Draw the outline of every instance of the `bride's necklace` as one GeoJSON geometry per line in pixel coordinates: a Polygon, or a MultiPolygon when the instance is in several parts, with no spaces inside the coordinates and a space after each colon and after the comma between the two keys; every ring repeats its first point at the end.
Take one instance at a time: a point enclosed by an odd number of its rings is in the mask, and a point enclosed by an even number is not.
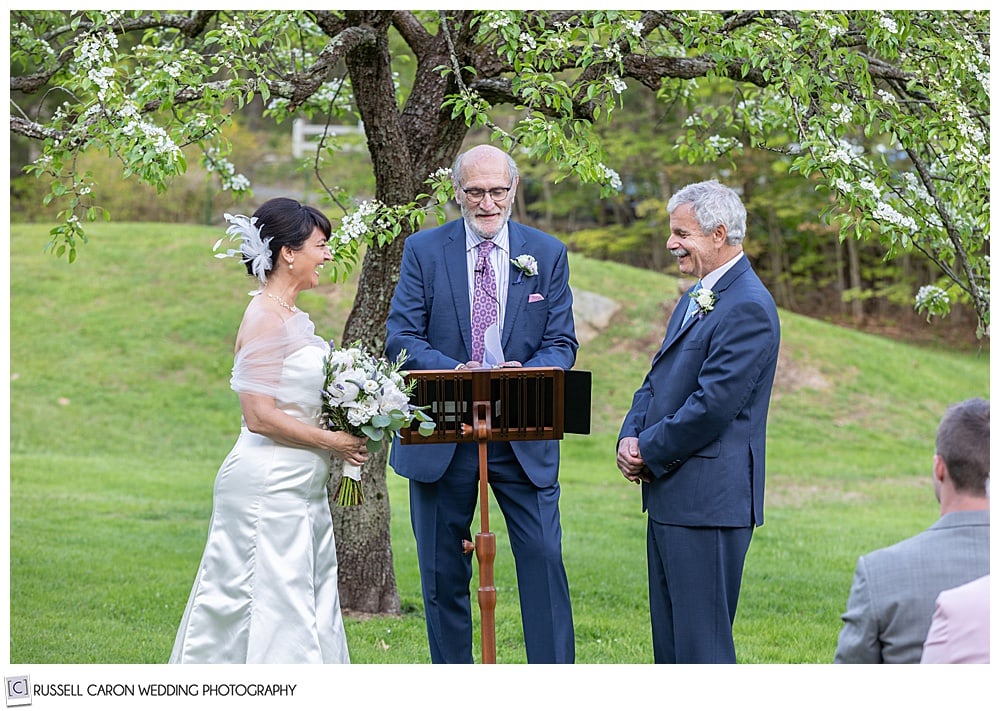
{"type": "Polygon", "coordinates": [[[265,292],[266,296],[267,296],[276,302],[282,307],[292,313],[296,313],[300,310],[296,306],[290,305],[280,298],[274,295],[269,292],[265,292]]]}

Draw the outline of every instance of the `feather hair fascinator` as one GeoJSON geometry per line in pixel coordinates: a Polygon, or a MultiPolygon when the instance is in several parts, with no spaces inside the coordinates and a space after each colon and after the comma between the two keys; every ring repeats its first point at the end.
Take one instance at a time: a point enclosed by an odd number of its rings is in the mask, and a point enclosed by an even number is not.
{"type": "Polygon", "coordinates": [[[227,213],[223,216],[230,224],[226,232],[232,242],[238,240],[242,243],[238,249],[230,248],[221,253],[217,251],[225,238],[220,238],[216,243],[213,249],[217,258],[240,257],[242,263],[249,263],[253,274],[263,287],[267,281],[267,272],[272,268],[272,263],[269,245],[271,238],[262,238],[257,223],[257,217],[248,217],[244,215],[232,215],[227,213]]]}

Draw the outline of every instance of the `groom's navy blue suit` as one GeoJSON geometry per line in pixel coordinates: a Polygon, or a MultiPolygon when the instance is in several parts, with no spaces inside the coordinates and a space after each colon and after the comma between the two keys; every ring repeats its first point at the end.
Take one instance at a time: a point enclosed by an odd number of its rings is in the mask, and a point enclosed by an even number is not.
{"type": "MultiPolygon", "coordinates": [[[[400,444],[391,446],[390,464],[396,472],[410,480],[411,519],[416,539],[432,662],[472,662],[472,635],[469,587],[472,573],[471,558],[461,553],[461,540],[471,540],[470,529],[478,494],[478,457],[476,444],[400,444]]],[[[574,640],[568,586],[562,560],[558,500],[559,443],[555,440],[488,444],[489,481],[505,519],[515,560],[528,662],[545,663],[573,662],[574,640]]],[[[393,360],[404,348],[407,354],[406,370],[450,369],[471,360],[472,342],[465,224],[462,219],[412,235],[405,242],[399,283],[396,287],[387,324],[386,355],[393,360]]],[[[538,275],[528,276],[511,267],[501,343],[506,360],[520,361],[524,367],[572,368],[578,346],[575,334],[566,247],[554,237],[515,222],[508,222],[510,258],[530,254],[538,263],[538,275]]]]}
{"type": "Polygon", "coordinates": [[[765,426],[779,348],[779,323],[774,301],[743,255],[712,288],[716,298],[713,309],[682,324],[689,299],[685,296],[671,317],[664,340],[624,420],[619,437],[638,437],[640,453],[653,479],[642,484],[643,507],[648,513],[648,550],[654,655],[658,662],[735,662],[731,630],[745,555],[754,527],[763,523],[765,426]],[[722,580],[725,599],[720,606],[718,580],[722,580]]]}

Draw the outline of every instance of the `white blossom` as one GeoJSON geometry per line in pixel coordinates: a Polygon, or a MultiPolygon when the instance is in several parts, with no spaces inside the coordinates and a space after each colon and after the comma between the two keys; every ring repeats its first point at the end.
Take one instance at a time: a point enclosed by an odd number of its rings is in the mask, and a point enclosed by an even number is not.
{"type": "Polygon", "coordinates": [[[511,20],[507,13],[500,11],[486,12],[486,24],[492,29],[499,29],[511,25],[511,20]]]}
{"type": "MultiPolygon", "coordinates": [[[[538,276],[538,263],[533,255],[523,254],[509,261],[523,274],[529,277],[538,276]]],[[[521,281],[519,276],[518,282],[521,281]]]]}
{"type": "Polygon", "coordinates": [[[598,163],[598,168],[603,171],[605,180],[612,189],[619,192],[622,190],[623,184],[620,176],[618,172],[602,163],[598,163]]]}
{"type": "Polygon", "coordinates": [[[879,15],[878,21],[880,26],[885,30],[891,34],[898,34],[898,25],[895,19],[890,15],[884,13],[879,15]]]}
{"type": "Polygon", "coordinates": [[[827,163],[842,163],[846,165],[850,165],[854,162],[855,158],[863,152],[863,147],[855,145],[841,139],[836,147],[823,155],[823,161],[827,163]]]}
{"type": "Polygon", "coordinates": [[[930,313],[944,313],[947,309],[947,305],[951,302],[948,295],[942,288],[932,285],[925,285],[920,288],[917,293],[915,299],[915,305],[919,311],[926,311],[930,313]]]}
{"type": "Polygon", "coordinates": [[[852,123],[852,111],[850,106],[845,104],[833,103],[830,108],[834,115],[832,120],[837,124],[846,125],[852,123]]]}
{"type": "Polygon", "coordinates": [[[705,141],[705,146],[719,156],[727,151],[742,148],[742,144],[737,139],[724,137],[717,135],[709,136],[705,141]]]}
{"type": "Polygon", "coordinates": [[[917,229],[916,222],[910,217],[902,214],[888,203],[880,202],[872,213],[873,218],[880,222],[885,223],[906,229],[914,233],[917,229]]]}
{"type": "Polygon", "coordinates": [[[607,75],[606,80],[616,94],[622,94],[627,88],[627,84],[620,76],[614,75],[607,75]]]}
{"type": "Polygon", "coordinates": [[[360,241],[369,232],[369,218],[379,212],[382,204],[378,201],[363,201],[355,212],[344,216],[341,220],[340,229],[333,235],[333,239],[338,239],[341,244],[348,244],[353,241],[360,241]]]}
{"type": "Polygon", "coordinates": [[[243,34],[243,30],[238,26],[228,22],[222,23],[220,30],[222,30],[227,39],[238,40],[242,38],[243,34]]]}
{"type": "Polygon", "coordinates": [[[860,187],[870,193],[875,199],[879,199],[881,196],[881,190],[871,179],[865,178],[859,181],[859,187],[860,187]]]}
{"type": "Polygon", "coordinates": [[[626,20],[624,24],[627,30],[637,37],[641,37],[641,34],[643,29],[643,25],[641,21],[633,20],[626,20]]]}
{"type": "Polygon", "coordinates": [[[240,173],[227,176],[222,180],[222,185],[223,189],[237,192],[249,189],[251,184],[249,179],[244,175],[240,173]]]}

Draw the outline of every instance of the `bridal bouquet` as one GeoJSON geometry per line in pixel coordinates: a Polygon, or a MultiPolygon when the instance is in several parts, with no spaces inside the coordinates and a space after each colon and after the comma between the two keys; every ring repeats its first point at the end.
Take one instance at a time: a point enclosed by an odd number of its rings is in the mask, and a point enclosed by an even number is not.
{"type": "MultiPolygon", "coordinates": [[[[331,349],[324,361],[325,380],[322,395],[322,414],[324,426],[332,430],[344,431],[359,437],[368,437],[367,447],[369,451],[377,451],[386,437],[390,437],[417,419],[419,435],[428,436],[433,432],[434,424],[422,410],[409,402],[415,383],[407,383],[401,368],[407,357],[405,351],[400,354],[395,363],[373,356],[357,342],[348,348],[336,349],[331,341],[331,349]]],[[[342,477],[335,498],[340,506],[359,505],[364,499],[361,483],[361,468],[344,462],[342,477]]]]}

